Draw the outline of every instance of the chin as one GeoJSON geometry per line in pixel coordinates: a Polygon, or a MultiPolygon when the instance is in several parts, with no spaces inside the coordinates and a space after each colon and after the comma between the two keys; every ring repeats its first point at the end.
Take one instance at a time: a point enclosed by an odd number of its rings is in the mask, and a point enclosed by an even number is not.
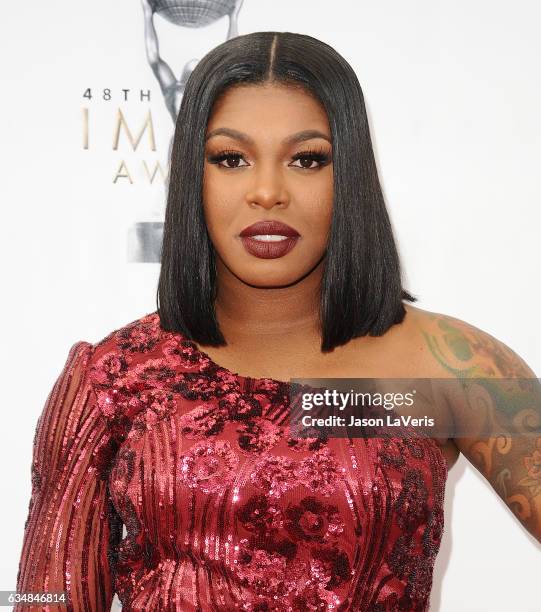
{"type": "Polygon", "coordinates": [[[297,274],[291,273],[291,269],[287,273],[276,271],[274,272],[264,273],[261,270],[257,271],[251,271],[250,273],[238,274],[237,277],[245,283],[252,286],[262,288],[275,288],[284,287],[297,283],[304,275],[301,273],[297,274]]]}
{"type": "Polygon", "coordinates": [[[323,260],[324,253],[317,258],[304,256],[300,253],[286,255],[282,257],[272,258],[258,258],[242,252],[232,257],[230,253],[226,260],[218,255],[217,260],[218,269],[222,266],[242,282],[251,286],[263,288],[273,288],[286,287],[297,283],[316,270],[323,260]]]}

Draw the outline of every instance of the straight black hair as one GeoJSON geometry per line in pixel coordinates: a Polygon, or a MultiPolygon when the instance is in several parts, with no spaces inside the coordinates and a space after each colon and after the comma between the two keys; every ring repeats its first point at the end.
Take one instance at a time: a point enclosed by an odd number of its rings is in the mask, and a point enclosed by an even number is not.
{"type": "Polygon", "coordinates": [[[326,111],[332,135],[334,192],[332,219],[322,279],[319,318],[322,338],[321,351],[329,351],[355,337],[382,335],[393,325],[401,322],[407,313],[401,300],[413,302],[418,300],[402,288],[400,262],[376,167],[362,89],[354,71],[345,59],[329,45],[311,36],[296,33],[267,31],[238,36],[217,46],[198,62],[187,81],[176,124],[172,145],[157,300],[160,325],[166,331],[178,332],[199,343],[218,346],[227,344],[218,324],[215,311],[216,275],[214,248],[209,238],[203,213],[202,190],[206,128],[215,100],[230,87],[271,83],[302,88],[317,98],[326,111]]]}

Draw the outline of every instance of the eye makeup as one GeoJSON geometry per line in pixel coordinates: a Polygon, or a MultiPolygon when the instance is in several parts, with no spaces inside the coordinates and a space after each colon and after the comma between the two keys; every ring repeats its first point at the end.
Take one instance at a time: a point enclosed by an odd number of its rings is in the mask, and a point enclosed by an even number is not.
{"type": "MultiPolygon", "coordinates": [[[[327,165],[331,161],[332,157],[330,153],[323,147],[316,147],[303,150],[296,153],[291,157],[292,161],[307,160],[311,163],[317,162],[317,166],[313,167],[299,166],[293,166],[308,170],[317,170],[327,165]]],[[[242,167],[238,165],[232,166],[226,166],[222,165],[224,161],[228,161],[233,160],[238,161],[244,158],[243,154],[238,151],[231,149],[225,149],[207,156],[207,162],[214,164],[226,169],[232,169],[242,167]]]]}

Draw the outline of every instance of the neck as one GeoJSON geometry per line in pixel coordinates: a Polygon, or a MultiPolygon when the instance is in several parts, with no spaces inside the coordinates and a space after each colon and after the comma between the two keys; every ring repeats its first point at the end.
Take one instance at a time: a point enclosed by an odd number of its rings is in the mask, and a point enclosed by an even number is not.
{"type": "Polygon", "coordinates": [[[216,261],[217,277],[217,295],[215,304],[216,314],[220,328],[228,344],[234,343],[247,345],[260,341],[263,336],[266,342],[281,341],[286,337],[290,339],[295,337],[316,342],[320,341],[319,315],[320,293],[323,265],[323,260],[306,276],[296,283],[285,287],[267,288],[254,287],[243,282],[230,272],[218,257],[216,261]]]}

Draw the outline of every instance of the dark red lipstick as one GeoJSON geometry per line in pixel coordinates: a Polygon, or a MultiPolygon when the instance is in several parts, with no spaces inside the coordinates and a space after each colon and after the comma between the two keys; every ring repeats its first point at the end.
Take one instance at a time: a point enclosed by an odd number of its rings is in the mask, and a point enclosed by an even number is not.
{"type": "Polygon", "coordinates": [[[264,221],[259,221],[243,229],[239,234],[243,245],[248,252],[253,255],[260,258],[267,259],[282,257],[292,250],[300,237],[300,234],[292,227],[284,223],[274,220],[268,220],[264,221]]]}

